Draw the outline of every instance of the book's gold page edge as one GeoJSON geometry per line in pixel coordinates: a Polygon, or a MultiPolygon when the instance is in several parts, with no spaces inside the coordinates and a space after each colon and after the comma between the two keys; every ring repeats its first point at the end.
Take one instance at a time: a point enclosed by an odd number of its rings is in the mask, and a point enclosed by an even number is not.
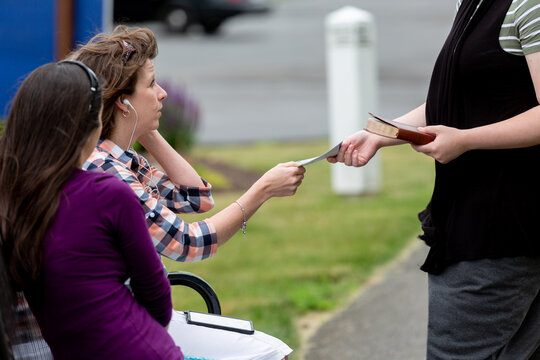
{"type": "Polygon", "coordinates": [[[383,136],[393,138],[397,138],[399,129],[391,125],[369,118],[367,122],[366,127],[365,129],[370,132],[383,136]]]}

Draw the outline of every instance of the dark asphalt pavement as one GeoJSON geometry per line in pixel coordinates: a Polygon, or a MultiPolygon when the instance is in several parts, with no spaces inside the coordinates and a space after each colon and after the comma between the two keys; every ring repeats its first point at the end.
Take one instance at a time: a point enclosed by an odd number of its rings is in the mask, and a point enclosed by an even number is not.
{"type": "Polygon", "coordinates": [[[274,10],[269,16],[246,16],[234,18],[224,25],[222,34],[211,38],[196,30],[185,36],[169,34],[158,24],[151,24],[159,39],[159,54],[155,61],[158,81],[164,79],[184,87],[199,103],[202,109],[202,121],[197,140],[203,143],[225,143],[270,140],[324,139],[328,134],[328,113],[327,108],[325,35],[324,20],[329,13],[349,4],[374,14],[376,26],[377,70],[379,80],[378,109],[374,110],[384,117],[394,117],[412,109],[424,102],[433,63],[447,33],[454,14],[455,0],[273,0],[274,10]]]}

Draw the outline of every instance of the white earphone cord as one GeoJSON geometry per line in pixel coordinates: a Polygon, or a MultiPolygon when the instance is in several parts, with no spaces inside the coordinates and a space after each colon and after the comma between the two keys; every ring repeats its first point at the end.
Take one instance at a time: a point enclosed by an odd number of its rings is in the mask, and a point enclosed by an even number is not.
{"type": "MultiPolygon", "coordinates": [[[[149,176],[143,173],[139,169],[138,173],[142,176],[148,180],[149,185],[146,191],[153,195],[159,200],[160,198],[159,190],[157,189],[151,169],[149,169],[143,165],[141,166],[151,175],[149,176]]],[[[132,108],[136,116],[135,124],[126,150],[130,152],[131,145],[138,121],[138,114],[136,110],[132,104],[126,98],[122,102],[132,108]]]]}
{"type": "Polygon", "coordinates": [[[131,146],[138,121],[138,114],[136,110],[132,104],[126,99],[122,102],[132,108],[136,116],[135,124],[133,128],[132,135],[131,133],[130,139],[128,143],[127,149],[128,151],[131,147],[131,146]]]}

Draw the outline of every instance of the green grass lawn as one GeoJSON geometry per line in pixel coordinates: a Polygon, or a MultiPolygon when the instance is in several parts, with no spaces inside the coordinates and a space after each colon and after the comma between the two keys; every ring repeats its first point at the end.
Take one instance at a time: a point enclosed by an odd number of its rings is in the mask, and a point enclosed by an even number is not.
{"type": "MultiPolygon", "coordinates": [[[[434,174],[432,160],[406,145],[384,149],[380,152],[382,173],[381,191],[374,195],[350,197],[333,194],[330,185],[330,164],[324,161],[309,165],[302,185],[294,197],[270,199],[249,221],[246,236],[240,232],[219,249],[216,257],[197,263],[171,263],[171,269],[193,272],[209,281],[219,295],[224,315],[251,319],[257,329],[281,338],[293,348],[299,350],[300,341],[295,326],[295,320],[311,311],[327,311],[343,305],[353,292],[361,286],[375,269],[395,257],[421,231],[416,216],[424,207],[430,197],[434,174]]],[[[239,146],[199,147],[193,150],[193,156],[217,159],[262,173],[277,163],[313,157],[326,151],[330,147],[325,140],[305,143],[263,143],[239,146]]],[[[185,289],[173,289],[173,300],[176,309],[204,310],[204,306],[198,296],[185,289]]],[[[227,206],[241,194],[235,193],[214,194],[216,205],[213,211],[203,216],[181,216],[189,222],[200,220],[227,206]]],[[[294,352],[291,360],[300,359],[294,352]]]]}

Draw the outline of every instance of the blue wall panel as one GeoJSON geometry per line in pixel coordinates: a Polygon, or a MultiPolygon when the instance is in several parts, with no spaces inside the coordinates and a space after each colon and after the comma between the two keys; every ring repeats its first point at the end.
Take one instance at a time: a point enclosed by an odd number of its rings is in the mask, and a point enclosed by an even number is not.
{"type": "MultiPolygon", "coordinates": [[[[7,116],[9,102],[14,95],[21,81],[33,70],[43,64],[55,61],[56,0],[0,0],[0,118],[7,116]]],[[[108,0],[74,0],[74,32],[73,36],[75,44],[83,43],[99,32],[103,31],[103,4],[108,0]]]]}
{"type": "Polygon", "coordinates": [[[2,0],[0,16],[0,117],[7,115],[7,105],[15,93],[18,86],[25,76],[38,66],[54,60],[54,26],[55,4],[54,0],[2,0]]]}
{"type": "Polygon", "coordinates": [[[74,34],[75,44],[86,43],[91,37],[100,32],[103,31],[103,6],[104,1],[88,0],[75,0],[75,25],[74,34]]]}

